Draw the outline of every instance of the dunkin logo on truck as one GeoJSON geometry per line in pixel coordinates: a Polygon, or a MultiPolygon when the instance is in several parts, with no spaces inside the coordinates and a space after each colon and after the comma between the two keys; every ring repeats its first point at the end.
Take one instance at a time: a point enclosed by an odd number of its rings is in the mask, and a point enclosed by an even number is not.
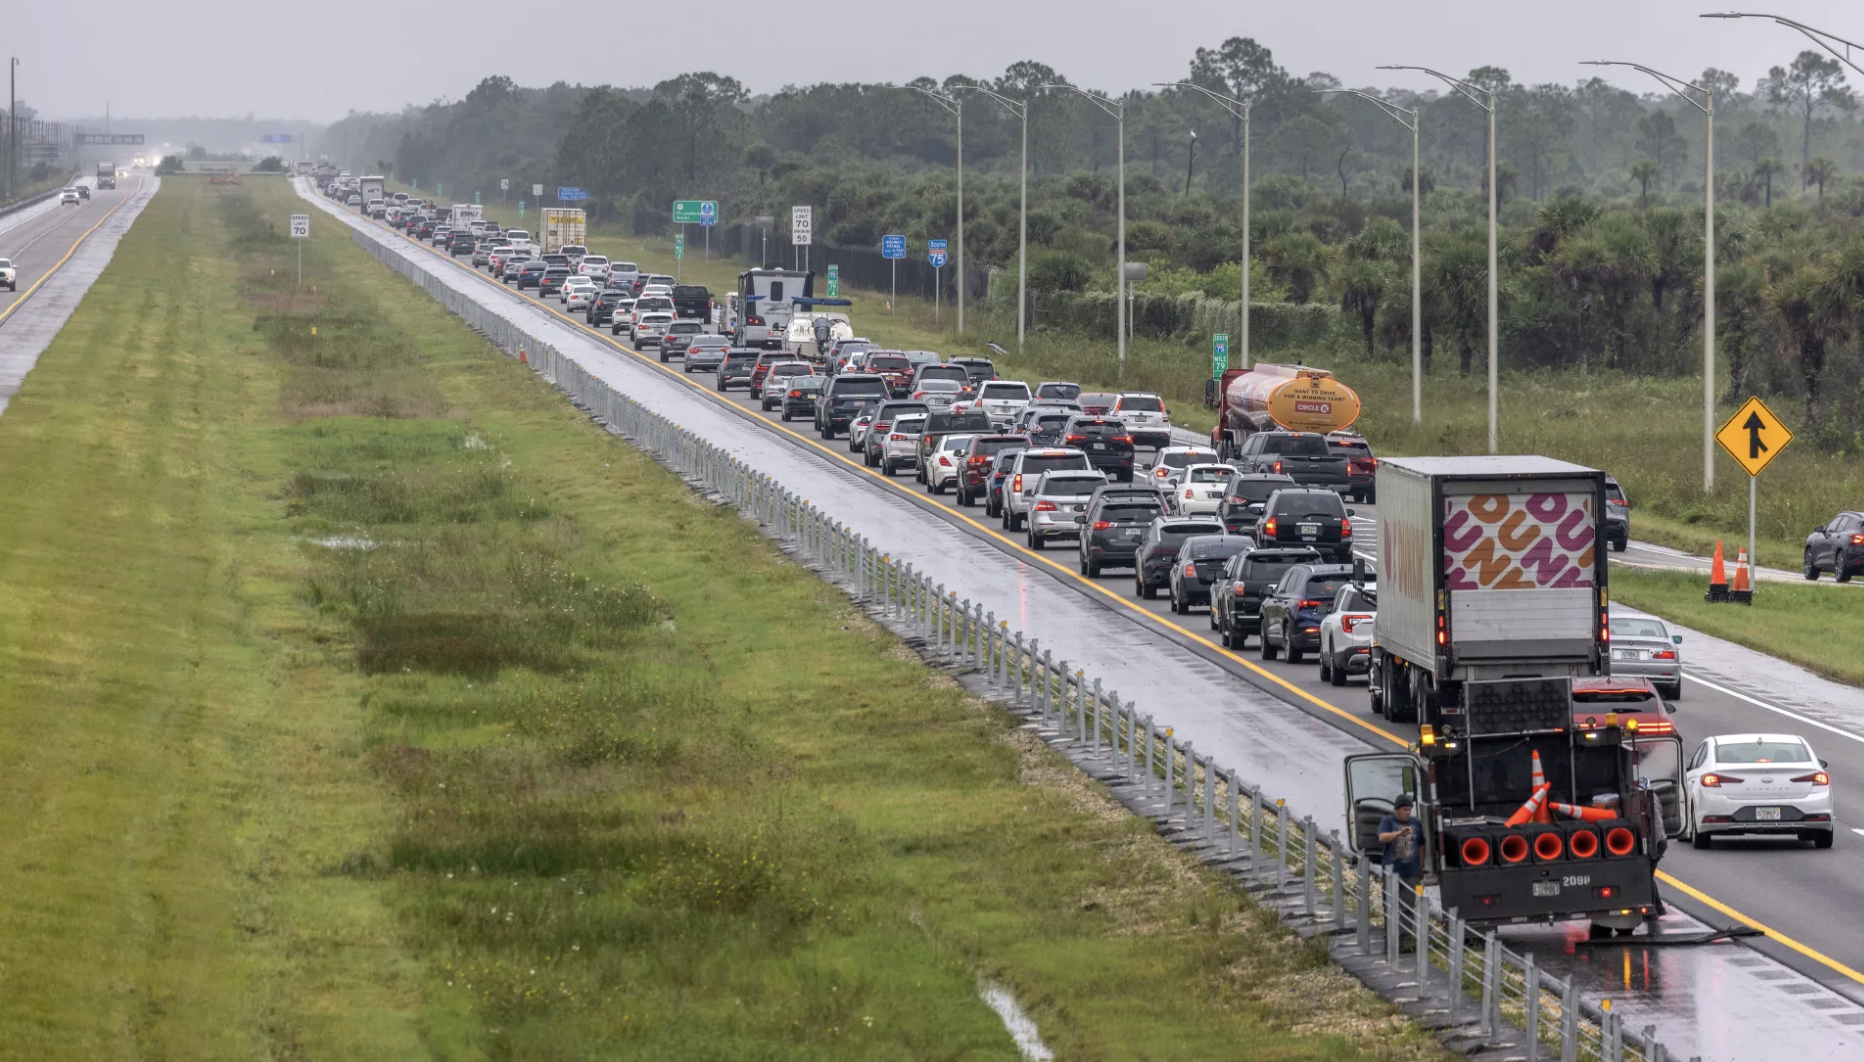
{"type": "Polygon", "coordinates": [[[1591,493],[1546,492],[1522,495],[1486,494],[1447,500],[1443,531],[1445,585],[1452,590],[1592,587],[1596,557],[1594,497],[1591,493]]]}

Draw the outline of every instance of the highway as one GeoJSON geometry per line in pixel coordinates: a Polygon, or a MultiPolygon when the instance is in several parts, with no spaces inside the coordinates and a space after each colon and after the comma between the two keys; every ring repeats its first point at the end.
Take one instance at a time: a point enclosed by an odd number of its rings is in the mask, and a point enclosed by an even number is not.
{"type": "MultiPolygon", "coordinates": [[[[1864,901],[1864,821],[1846,818],[1841,803],[1839,843],[1830,852],[1760,841],[1726,841],[1707,852],[1673,844],[1664,863],[1666,897],[1689,914],[1714,926],[1742,922],[1768,930],[1766,941],[1688,949],[1648,947],[1639,940],[1604,948],[1583,948],[1584,926],[1508,931],[1555,962],[1588,972],[1592,991],[1640,996],[1639,1015],[1666,1028],[1692,1027],[1697,1051],[1714,1058],[1853,1057],[1864,1048],[1864,1009],[1781,972],[1782,980],[1746,967],[1772,967],[1749,946],[1854,1001],[1864,1000],[1864,929],[1852,914],[1864,901]],[[1778,979],[1774,996],[1746,999],[1778,979]]],[[[683,376],[694,391],[841,465],[846,475],[896,497],[911,492],[917,505],[1076,595],[1079,606],[1130,619],[1153,635],[1189,649],[1241,680],[1372,749],[1398,748],[1415,736],[1411,728],[1389,725],[1368,713],[1361,679],[1342,689],[1319,682],[1315,665],[1260,661],[1254,648],[1234,653],[1216,643],[1203,615],[1172,616],[1163,600],[1141,601],[1132,594],[1130,571],[1090,580],[1076,572],[1070,546],[1032,553],[1019,535],[1002,532],[976,508],[957,510],[950,495],[927,497],[907,476],[888,480],[847,452],[845,440],[819,441],[806,425],[781,425],[774,414],[762,414],[742,390],[718,396],[708,376],[683,376]]],[[[1828,761],[1839,787],[1864,775],[1864,694],[1811,679],[1798,670],[1686,632],[1685,660],[1692,670],[1676,720],[1686,738],[1749,730],[1789,731],[1807,737],[1828,761]]],[[[517,294],[439,252],[422,247],[422,253],[480,278],[486,288],[537,306],[615,352],[659,369],[656,358],[635,353],[601,329],[589,330],[552,300],[517,294]]],[[[1357,505],[1357,538],[1375,541],[1376,508],[1357,505]]],[[[1187,712],[1179,732],[1196,737],[1196,712],[1187,712]]],[[[681,378],[677,363],[666,372],[681,378]]]]}

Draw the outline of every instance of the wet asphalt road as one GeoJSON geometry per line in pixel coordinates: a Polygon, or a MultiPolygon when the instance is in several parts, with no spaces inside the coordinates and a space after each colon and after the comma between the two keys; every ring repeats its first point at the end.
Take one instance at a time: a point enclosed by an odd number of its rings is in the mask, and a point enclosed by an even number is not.
{"type": "MultiPolygon", "coordinates": [[[[1741,947],[1660,949],[1639,945],[1582,951],[1574,946],[1584,927],[1511,930],[1510,935],[1587,974],[1591,990],[1643,996],[1636,1009],[1665,1028],[1693,1027],[1696,1048],[1711,1058],[1851,1058],[1864,1051],[1864,1010],[1797,979],[1741,947]]],[[[1839,848],[1825,853],[1761,842],[1725,842],[1709,853],[1673,846],[1665,863],[1667,893],[1678,905],[1714,924],[1729,924],[1738,913],[1794,940],[1798,949],[1771,939],[1755,947],[1843,993],[1864,999],[1864,944],[1855,912],[1864,892],[1855,882],[1864,868],[1864,843],[1843,820],[1839,848]]],[[[1781,701],[1804,676],[1760,657],[1691,634],[1685,648],[1705,657],[1691,668],[1704,678],[1689,683],[1677,723],[1686,737],[1745,730],[1786,730],[1810,737],[1839,780],[1864,777],[1864,708],[1856,691],[1836,686],[1781,701]]],[[[1254,650],[1231,654],[1206,637],[1204,617],[1170,615],[1165,602],[1134,598],[1130,572],[1118,571],[1095,582],[1040,562],[1032,567],[1080,591],[1083,606],[1122,611],[1178,644],[1194,646],[1232,674],[1360,740],[1390,748],[1412,736],[1410,729],[1385,724],[1366,713],[1362,679],[1342,690],[1319,682],[1313,664],[1262,663],[1254,650]]],[[[947,495],[924,500],[1000,552],[1053,562],[1067,547],[1030,555],[1018,534],[1002,533],[975,508],[958,512],[947,495]]],[[[844,439],[817,448],[840,456],[853,476],[881,477],[847,452],[844,439]]],[[[583,327],[554,300],[539,300],[529,292],[525,298],[572,327],[583,327]]],[[[743,391],[733,391],[728,400],[746,414],[764,417],[743,391]]],[[[1377,514],[1371,507],[1356,506],[1365,540],[1377,514]]],[[[632,354],[604,330],[585,331],[613,348],[632,354]]]]}

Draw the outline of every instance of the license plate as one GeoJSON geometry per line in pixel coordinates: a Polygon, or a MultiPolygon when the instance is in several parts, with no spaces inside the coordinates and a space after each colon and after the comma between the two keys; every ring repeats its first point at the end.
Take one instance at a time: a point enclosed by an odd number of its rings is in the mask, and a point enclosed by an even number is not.
{"type": "Polygon", "coordinates": [[[1104,443],[1091,443],[1091,449],[1095,451],[1105,451],[1108,445],[1104,443]]]}
{"type": "Polygon", "coordinates": [[[1781,818],[1781,809],[1778,807],[1759,807],[1755,809],[1756,811],[1756,819],[1760,821],[1779,821],[1781,818]]]}
{"type": "Polygon", "coordinates": [[[1639,653],[1635,650],[1624,649],[1614,650],[1614,658],[1620,660],[1636,660],[1639,653]]]}
{"type": "Polygon", "coordinates": [[[1313,536],[1319,534],[1319,525],[1314,523],[1304,523],[1297,525],[1298,533],[1307,536],[1313,536]]]}
{"type": "Polygon", "coordinates": [[[1561,884],[1556,881],[1541,881],[1532,883],[1532,892],[1534,897],[1556,897],[1560,895],[1561,884]]]}

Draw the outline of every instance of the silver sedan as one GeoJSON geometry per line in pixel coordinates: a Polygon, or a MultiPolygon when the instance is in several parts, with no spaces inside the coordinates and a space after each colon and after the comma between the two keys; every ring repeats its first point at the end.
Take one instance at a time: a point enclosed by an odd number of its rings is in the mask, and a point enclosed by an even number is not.
{"type": "Polygon", "coordinates": [[[1646,678],[1656,685],[1661,696],[1673,701],[1681,698],[1683,672],[1680,646],[1683,636],[1671,632],[1663,621],[1657,617],[1639,614],[1613,615],[1609,619],[1611,650],[1610,672],[1615,676],[1646,678]]]}

